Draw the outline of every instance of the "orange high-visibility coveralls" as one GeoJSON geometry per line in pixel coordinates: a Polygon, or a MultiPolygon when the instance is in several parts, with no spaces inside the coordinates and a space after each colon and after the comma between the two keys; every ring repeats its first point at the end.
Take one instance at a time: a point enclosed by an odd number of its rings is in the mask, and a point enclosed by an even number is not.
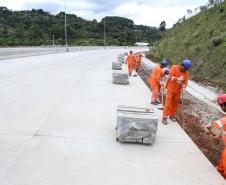
{"type": "Polygon", "coordinates": [[[141,61],[142,60],[142,56],[139,56],[138,54],[136,64],[136,69],[139,70],[141,61]]]}
{"type": "Polygon", "coordinates": [[[187,70],[185,72],[181,72],[180,69],[180,65],[174,65],[171,69],[169,75],[168,80],[165,87],[167,89],[167,93],[165,102],[165,106],[163,112],[163,119],[167,119],[169,115],[172,117],[174,116],[177,110],[178,106],[178,102],[180,98],[182,85],[180,81],[177,79],[181,76],[184,76],[183,85],[184,90],[187,86],[189,74],[187,70]]]}
{"type": "MultiPolygon", "coordinates": [[[[225,117],[224,117],[219,120],[215,121],[211,124],[214,124],[212,125],[219,129],[222,129],[222,138],[225,145],[226,147],[226,114],[225,117]]],[[[226,148],[225,148],[222,153],[220,164],[217,167],[217,169],[220,174],[225,177],[226,180],[226,148]]]]}
{"type": "Polygon", "coordinates": [[[158,83],[161,81],[161,77],[162,69],[161,69],[160,65],[156,65],[153,69],[152,73],[150,77],[149,82],[151,84],[152,88],[152,93],[151,100],[152,102],[156,102],[157,101],[158,93],[158,89],[160,84],[158,83]]]}
{"type": "MultiPolygon", "coordinates": [[[[165,75],[167,69],[165,68],[163,68],[162,71],[161,77],[162,79],[165,75]]],[[[161,84],[159,84],[158,91],[158,98],[161,90],[161,84]]]]}
{"type": "Polygon", "coordinates": [[[136,62],[136,58],[133,54],[129,54],[126,59],[126,64],[128,61],[128,69],[129,73],[132,73],[134,68],[134,62],[136,62]]]}

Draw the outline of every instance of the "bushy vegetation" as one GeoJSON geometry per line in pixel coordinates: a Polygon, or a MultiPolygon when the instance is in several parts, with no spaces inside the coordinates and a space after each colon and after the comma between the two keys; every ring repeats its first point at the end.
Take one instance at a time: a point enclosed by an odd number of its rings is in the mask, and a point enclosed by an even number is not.
{"type": "Polygon", "coordinates": [[[204,6],[207,8],[202,8],[201,12],[181,22],[181,20],[168,32],[164,34],[164,35],[160,41],[155,43],[153,47],[150,51],[148,55],[152,60],[157,62],[163,60],[167,60],[171,65],[181,64],[183,60],[188,59],[192,62],[192,67],[190,71],[189,71],[191,79],[198,81],[207,81],[215,84],[218,89],[222,89],[226,92],[226,1],[215,4],[211,6],[204,6]]]}
{"type": "MultiPolygon", "coordinates": [[[[0,7],[0,46],[28,46],[53,45],[53,36],[55,41],[54,44],[58,44],[65,45],[65,13],[63,12],[54,15],[41,9],[33,9],[30,11],[14,11],[10,10],[5,7],[0,7]]],[[[119,46],[132,45],[137,41],[147,42],[151,44],[161,38],[160,33],[163,32],[158,29],[147,26],[139,25],[134,25],[133,21],[129,19],[121,17],[104,17],[99,23],[97,20],[89,21],[77,16],[73,14],[66,14],[67,20],[67,43],[72,46],[92,46],[90,45],[100,46],[104,46],[104,23],[105,21],[106,45],[115,45],[119,46]],[[126,40],[125,37],[125,31],[126,33],[126,40]]],[[[160,26],[163,30],[165,24],[160,26]]]]}

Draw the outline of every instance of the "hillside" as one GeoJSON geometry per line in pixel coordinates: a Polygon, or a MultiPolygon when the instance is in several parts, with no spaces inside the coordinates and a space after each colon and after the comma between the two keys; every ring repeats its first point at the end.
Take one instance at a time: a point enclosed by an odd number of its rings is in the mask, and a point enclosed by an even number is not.
{"type": "MultiPolygon", "coordinates": [[[[50,12],[46,12],[41,9],[35,9],[24,11],[14,11],[10,10],[5,7],[0,7],[0,46],[28,46],[53,45],[53,34],[54,36],[55,44],[65,45],[65,13],[61,12],[55,15],[51,14],[50,12]]],[[[69,45],[74,46],[78,45],[81,46],[88,46],[92,45],[97,46],[104,45],[104,23],[105,21],[106,45],[120,45],[118,46],[133,45],[137,41],[152,43],[160,39],[160,30],[148,26],[138,25],[134,25],[133,21],[129,19],[121,17],[109,17],[111,16],[104,17],[99,23],[95,19],[91,21],[86,20],[73,14],[66,14],[67,20],[67,40],[69,45]],[[125,31],[126,33],[126,44],[125,41],[125,31]]]]}
{"type": "Polygon", "coordinates": [[[223,89],[224,92],[226,92],[226,1],[220,4],[208,9],[202,11],[196,15],[187,19],[177,23],[169,32],[165,33],[161,40],[158,42],[156,42],[150,51],[147,56],[154,62],[159,62],[163,60],[167,60],[171,66],[177,64],[177,65],[181,64],[183,60],[188,59],[192,62],[192,67],[190,71],[190,79],[197,81],[208,82],[213,84],[218,90],[223,89]]]}

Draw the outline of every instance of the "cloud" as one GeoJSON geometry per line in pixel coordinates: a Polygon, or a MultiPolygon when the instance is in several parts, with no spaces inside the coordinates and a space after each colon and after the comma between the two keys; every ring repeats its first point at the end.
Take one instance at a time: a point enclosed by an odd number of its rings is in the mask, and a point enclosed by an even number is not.
{"type": "Polygon", "coordinates": [[[22,9],[26,10],[37,9],[43,9],[45,11],[53,13],[57,13],[61,11],[63,11],[62,8],[63,7],[59,4],[53,3],[41,3],[37,2],[36,4],[36,2],[32,3],[31,2],[27,3],[27,2],[23,4],[22,9]]]}
{"type": "MultiPolygon", "coordinates": [[[[208,3],[208,0],[189,0],[191,1],[183,0],[173,0],[169,1],[163,0],[122,0],[113,0],[109,1],[105,0],[66,0],[66,13],[73,13],[85,19],[90,20],[94,19],[99,20],[105,16],[118,16],[128,18],[133,20],[137,24],[143,24],[143,25],[159,27],[159,25],[162,21],[166,21],[166,26],[169,28],[181,18],[187,14],[187,10],[189,9],[193,10],[208,3]]],[[[17,10],[22,10],[41,9],[53,13],[58,13],[61,11],[65,11],[65,0],[1,0],[1,6],[5,6],[10,9],[17,10]]]]}

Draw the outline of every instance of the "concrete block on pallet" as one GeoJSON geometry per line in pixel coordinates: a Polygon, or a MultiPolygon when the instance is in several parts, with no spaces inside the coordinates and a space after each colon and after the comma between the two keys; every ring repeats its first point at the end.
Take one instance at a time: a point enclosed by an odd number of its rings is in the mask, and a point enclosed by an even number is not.
{"type": "Polygon", "coordinates": [[[115,84],[122,84],[127,85],[129,81],[129,77],[128,72],[122,71],[113,71],[112,76],[114,85],[115,84]]]}
{"type": "Polygon", "coordinates": [[[125,142],[141,142],[149,144],[151,144],[155,143],[156,133],[158,125],[158,119],[155,115],[153,110],[154,109],[123,106],[118,106],[117,111],[117,121],[118,137],[125,137],[125,142]]]}
{"type": "Polygon", "coordinates": [[[127,54],[125,51],[124,56],[128,56],[128,52],[127,54]]]}
{"type": "Polygon", "coordinates": [[[112,62],[112,69],[121,70],[122,68],[122,63],[120,62],[112,62]]]}
{"type": "Polygon", "coordinates": [[[123,58],[118,58],[118,62],[120,62],[124,63],[125,59],[123,58]]]}

